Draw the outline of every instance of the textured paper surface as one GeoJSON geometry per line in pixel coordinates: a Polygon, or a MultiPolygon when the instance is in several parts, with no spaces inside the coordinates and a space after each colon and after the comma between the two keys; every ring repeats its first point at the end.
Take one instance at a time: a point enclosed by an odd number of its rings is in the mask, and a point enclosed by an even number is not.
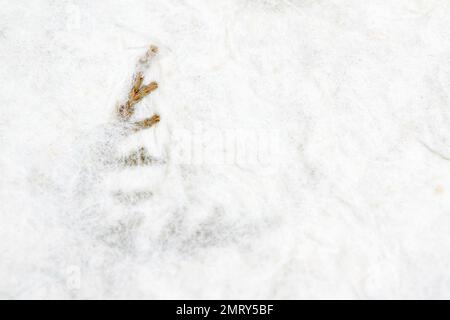
{"type": "Polygon", "coordinates": [[[209,298],[359,298],[450,298],[450,100],[450,2],[442,0],[358,1],[281,0],[255,1],[0,1],[0,14],[0,298],[209,298]],[[115,120],[114,107],[126,99],[137,60],[153,42],[160,50],[145,78],[159,82],[159,88],[137,106],[136,119],[159,113],[162,121],[153,128],[121,138],[115,120]],[[123,167],[114,161],[144,146],[157,161],[149,166],[123,167]]]}

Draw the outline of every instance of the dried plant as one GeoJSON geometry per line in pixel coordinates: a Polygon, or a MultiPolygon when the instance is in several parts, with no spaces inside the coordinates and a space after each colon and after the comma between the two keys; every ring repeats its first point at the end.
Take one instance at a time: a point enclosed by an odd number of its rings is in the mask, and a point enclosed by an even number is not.
{"type": "Polygon", "coordinates": [[[139,62],[143,65],[147,64],[151,59],[152,58],[157,54],[159,50],[157,46],[153,45],[150,45],[149,49],[144,56],[140,58],[139,62]]]}
{"type": "Polygon", "coordinates": [[[148,165],[156,161],[156,159],[155,159],[150,155],[145,147],[140,147],[138,150],[133,152],[127,156],[123,158],[121,162],[126,166],[135,166],[148,165]]]}
{"type": "Polygon", "coordinates": [[[149,128],[160,121],[160,116],[158,115],[153,115],[152,117],[144,119],[145,120],[138,121],[134,123],[134,129],[137,130],[149,128]]]}
{"type": "MultiPolygon", "coordinates": [[[[143,84],[144,76],[142,71],[138,71],[134,77],[133,84],[128,96],[128,100],[123,104],[119,106],[117,111],[119,119],[123,121],[128,121],[135,112],[135,105],[139,102],[145,97],[158,88],[157,82],[153,81],[145,85],[143,84]]],[[[138,130],[148,128],[158,123],[160,119],[159,115],[154,114],[152,117],[133,123],[135,130],[138,130]]],[[[143,57],[139,61],[139,68],[146,67],[152,58],[157,54],[158,50],[156,46],[152,45],[143,57]]]]}
{"type": "MultiPolygon", "coordinates": [[[[131,122],[130,119],[134,113],[136,104],[152,92],[158,88],[158,83],[154,81],[147,84],[143,84],[144,80],[143,72],[148,66],[151,60],[158,52],[158,48],[152,44],[144,56],[140,58],[137,66],[137,70],[134,76],[133,83],[128,95],[128,100],[123,104],[118,107],[117,112],[118,117],[121,121],[126,123],[127,128],[131,128],[131,131],[138,131],[144,129],[150,128],[160,121],[160,115],[155,114],[148,118],[138,121],[131,122]]],[[[156,161],[147,151],[143,146],[136,151],[125,157],[120,159],[121,163],[126,166],[131,166],[148,165],[155,161],[156,161]]]]}

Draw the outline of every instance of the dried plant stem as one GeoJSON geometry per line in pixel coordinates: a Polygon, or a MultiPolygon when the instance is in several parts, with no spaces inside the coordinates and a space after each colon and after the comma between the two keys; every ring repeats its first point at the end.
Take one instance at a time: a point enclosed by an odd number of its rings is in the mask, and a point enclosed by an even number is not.
{"type": "Polygon", "coordinates": [[[155,114],[152,117],[144,119],[145,120],[138,121],[134,123],[134,130],[136,131],[152,127],[154,125],[160,121],[160,116],[155,114]]]}
{"type": "Polygon", "coordinates": [[[148,152],[146,148],[142,147],[141,146],[138,150],[133,152],[123,159],[123,164],[127,166],[133,166],[148,165],[155,161],[155,160],[148,152]]]}
{"type": "MultiPolygon", "coordinates": [[[[146,85],[143,85],[144,78],[143,73],[139,71],[135,75],[132,87],[128,96],[128,100],[118,108],[117,112],[120,120],[124,121],[128,121],[135,112],[135,105],[139,102],[145,97],[158,88],[157,82],[153,81],[146,85]]],[[[139,60],[141,67],[147,65],[152,57],[158,52],[158,48],[152,45],[144,57],[139,60]]],[[[149,128],[160,120],[158,115],[154,115],[153,117],[144,120],[140,122],[136,123],[140,129],[149,128]],[[150,119],[154,119],[151,122],[150,119]]]]}
{"type": "MultiPolygon", "coordinates": [[[[158,48],[152,45],[146,53],[140,60],[137,68],[138,70],[134,76],[133,83],[128,95],[128,100],[117,108],[117,113],[120,120],[127,123],[127,127],[129,124],[134,132],[149,128],[153,126],[160,121],[160,116],[156,114],[143,120],[132,122],[130,120],[134,113],[136,104],[152,92],[158,88],[158,83],[154,81],[144,85],[144,79],[143,70],[148,67],[149,61],[158,53],[158,48]]],[[[148,165],[155,161],[143,146],[136,151],[123,158],[121,162],[126,166],[131,166],[148,165]]]]}

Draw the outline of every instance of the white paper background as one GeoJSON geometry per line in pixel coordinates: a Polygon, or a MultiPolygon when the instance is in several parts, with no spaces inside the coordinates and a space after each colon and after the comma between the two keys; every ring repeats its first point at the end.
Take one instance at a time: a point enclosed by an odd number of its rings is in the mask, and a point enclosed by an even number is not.
{"type": "Polygon", "coordinates": [[[0,0],[0,175],[0,298],[209,298],[450,298],[450,2],[446,0],[389,0],[143,1],[18,1],[0,0]],[[156,127],[121,140],[114,126],[114,106],[125,99],[137,59],[152,42],[161,49],[145,80],[158,80],[160,88],[138,106],[138,118],[158,112],[163,120],[156,127]],[[161,164],[137,168],[110,167],[107,161],[145,144],[161,164]],[[135,192],[152,193],[146,199],[122,203],[118,194],[129,195],[135,192]]]}

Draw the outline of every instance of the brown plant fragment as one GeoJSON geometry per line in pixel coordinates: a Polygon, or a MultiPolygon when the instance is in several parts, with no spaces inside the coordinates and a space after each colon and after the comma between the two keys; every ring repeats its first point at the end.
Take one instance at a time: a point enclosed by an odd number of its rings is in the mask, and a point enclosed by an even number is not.
{"type": "Polygon", "coordinates": [[[142,64],[145,64],[158,53],[159,50],[157,46],[153,45],[151,45],[145,55],[138,61],[142,64]]]}
{"type": "Polygon", "coordinates": [[[126,166],[133,166],[148,165],[154,162],[155,160],[148,152],[146,148],[141,146],[138,150],[133,152],[129,155],[127,157],[123,158],[123,164],[126,166]]]}
{"type": "Polygon", "coordinates": [[[150,84],[142,86],[137,93],[133,95],[133,97],[129,100],[133,105],[140,101],[146,96],[158,88],[158,84],[155,82],[151,82],[150,84]]]}
{"type": "Polygon", "coordinates": [[[135,77],[133,86],[129,95],[129,100],[133,100],[136,95],[139,91],[142,84],[144,78],[141,72],[138,72],[136,76],[135,77]]]}
{"type": "Polygon", "coordinates": [[[129,99],[125,104],[120,106],[118,110],[119,117],[123,120],[128,120],[134,113],[135,109],[134,105],[140,101],[146,96],[158,88],[157,82],[152,82],[147,85],[140,86],[143,80],[143,76],[140,74],[138,74],[135,79],[135,82],[130,92],[129,99]]]}
{"type": "Polygon", "coordinates": [[[154,81],[146,85],[142,86],[142,87],[139,91],[139,95],[143,95],[141,96],[144,97],[158,88],[158,83],[154,81]]]}
{"type": "Polygon", "coordinates": [[[160,116],[156,114],[155,113],[152,117],[144,119],[145,120],[138,121],[134,123],[135,128],[133,129],[136,131],[152,127],[153,126],[160,121],[160,116]]]}
{"type": "Polygon", "coordinates": [[[133,114],[135,109],[133,104],[128,101],[123,105],[121,105],[118,109],[118,114],[121,120],[128,120],[133,114]]]}
{"type": "MultiPolygon", "coordinates": [[[[128,120],[134,114],[135,110],[135,105],[145,97],[158,88],[157,82],[153,81],[146,85],[143,85],[144,78],[143,73],[139,71],[135,75],[132,87],[129,94],[128,99],[126,102],[118,107],[117,112],[120,119],[124,121],[128,120]]],[[[144,57],[139,60],[140,64],[146,64],[153,56],[157,54],[158,50],[156,46],[152,45],[149,49],[144,57]]]]}

